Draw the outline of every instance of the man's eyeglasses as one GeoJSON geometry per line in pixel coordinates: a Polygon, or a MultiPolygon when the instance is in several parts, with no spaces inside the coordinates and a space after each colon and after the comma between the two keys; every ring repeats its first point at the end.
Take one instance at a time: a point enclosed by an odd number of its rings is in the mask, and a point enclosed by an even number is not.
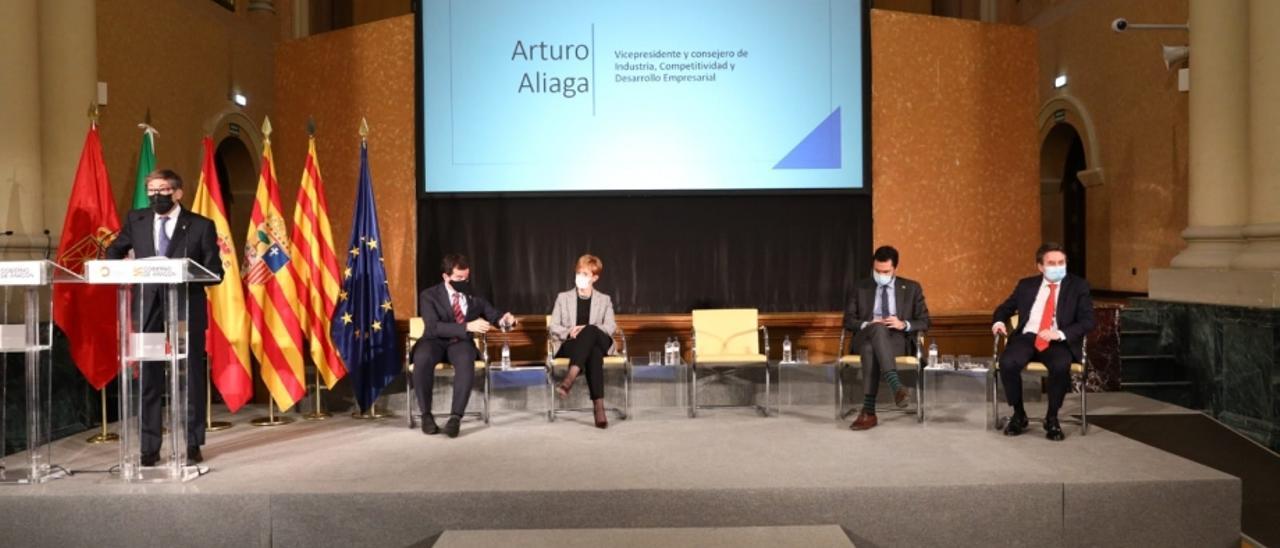
{"type": "Polygon", "coordinates": [[[167,188],[159,189],[150,188],[146,190],[148,196],[159,195],[172,195],[176,189],[171,188],[167,188]]]}

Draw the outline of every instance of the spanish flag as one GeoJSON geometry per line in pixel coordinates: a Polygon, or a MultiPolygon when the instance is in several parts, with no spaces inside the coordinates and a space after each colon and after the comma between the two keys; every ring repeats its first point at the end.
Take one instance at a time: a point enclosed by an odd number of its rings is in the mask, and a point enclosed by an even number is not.
{"type": "Polygon", "coordinates": [[[193,204],[193,211],[214,221],[220,258],[225,273],[222,282],[218,285],[206,288],[209,320],[206,341],[206,347],[212,380],[230,411],[235,412],[252,398],[253,387],[249,354],[250,333],[249,320],[245,313],[245,299],[229,225],[221,185],[216,172],[213,142],[207,135],[203,139],[203,160],[199,186],[193,204]]]}
{"type": "Polygon", "coordinates": [[[261,376],[273,399],[281,410],[288,410],[306,394],[302,354],[303,340],[297,305],[298,300],[286,224],[281,211],[278,186],[272,159],[270,140],[270,124],[268,119],[264,124],[264,144],[260,177],[245,243],[245,261],[243,275],[249,297],[246,301],[251,328],[251,347],[253,356],[259,361],[261,376]]]}
{"type": "Polygon", "coordinates": [[[315,138],[311,137],[294,212],[291,256],[300,262],[294,270],[297,274],[297,287],[300,295],[299,312],[303,333],[309,344],[309,353],[327,387],[331,388],[346,375],[346,368],[334,345],[330,332],[331,320],[339,293],[339,276],[323,183],[316,151],[315,138]]]}

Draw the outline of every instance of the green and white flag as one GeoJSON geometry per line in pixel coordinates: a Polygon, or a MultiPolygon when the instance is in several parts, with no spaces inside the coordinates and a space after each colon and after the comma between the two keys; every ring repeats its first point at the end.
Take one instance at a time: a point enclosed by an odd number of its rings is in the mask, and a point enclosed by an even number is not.
{"type": "Polygon", "coordinates": [[[156,169],[156,159],[154,145],[154,137],[157,133],[155,129],[147,123],[138,124],[143,131],[141,147],[138,159],[135,190],[132,203],[132,209],[149,207],[150,203],[147,194],[146,179],[149,174],[156,169]]]}

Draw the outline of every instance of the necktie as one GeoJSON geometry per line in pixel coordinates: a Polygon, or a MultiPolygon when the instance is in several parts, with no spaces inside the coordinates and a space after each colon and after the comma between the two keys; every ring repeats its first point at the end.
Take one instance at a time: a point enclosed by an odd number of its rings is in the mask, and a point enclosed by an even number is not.
{"type": "MultiPolygon", "coordinates": [[[[1041,318],[1038,332],[1041,332],[1052,327],[1055,313],[1056,289],[1057,283],[1051,283],[1049,286],[1049,294],[1044,306],[1043,313],[1041,318]]],[[[1035,341],[1035,348],[1039,351],[1043,351],[1047,349],[1050,342],[1038,336],[1035,341]]]]}
{"type": "Polygon", "coordinates": [[[158,256],[167,256],[167,251],[170,243],[170,239],[167,233],[167,222],[170,218],[166,216],[159,217],[160,223],[156,251],[158,256]]]}
{"type": "Polygon", "coordinates": [[[455,319],[460,324],[465,324],[465,317],[461,308],[461,294],[455,292],[453,296],[452,307],[455,319]]]}
{"type": "Polygon", "coordinates": [[[880,311],[878,315],[882,318],[888,318],[890,315],[888,285],[882,285],[880,295],[880,311]]]}

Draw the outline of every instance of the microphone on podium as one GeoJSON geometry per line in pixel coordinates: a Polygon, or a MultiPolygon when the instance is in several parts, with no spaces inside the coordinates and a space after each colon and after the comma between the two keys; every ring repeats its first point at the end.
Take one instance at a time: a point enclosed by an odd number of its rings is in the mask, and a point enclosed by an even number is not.
{"type": "MultiPolygon", "coordinates": [[[[0,232],[0,236],[6,236],[4,237],[12,236],[15,232],[12,230],[5,230],[0,232]]],[[[8,249],[8,244],[6,243],[0,246],[0,249],[8,249]]]]}

